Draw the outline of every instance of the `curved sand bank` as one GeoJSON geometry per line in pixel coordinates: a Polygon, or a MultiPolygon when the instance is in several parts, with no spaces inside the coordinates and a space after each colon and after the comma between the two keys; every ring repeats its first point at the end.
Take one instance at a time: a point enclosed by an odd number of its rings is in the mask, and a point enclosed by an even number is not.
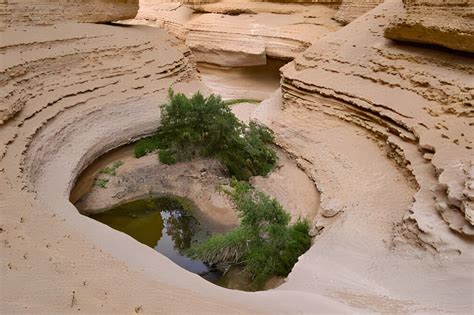
{"type": "MultiPolygon", "coordinates": [[[[128,313],[136,311],[161,312],[220,312],[231,313],[294,312],[295,306],[287,303],[287,299],[301,301],[295,309],[308,312],[312,309],[347,310],[347,306],[319,295],[280,291],[252,294],[218,288],[193,274],[183,270],[150,248],[140,244],[123,234],[81,215],[69,201],[69,193],[75,179],[86,165],[107,151],[145,135],[156,129],[159,118],[158,104],[165,100],[167,88],[172,84],[195,76],[184,54],[166,44],[167,36],[159,30],[140,27],[119,27],[92,25],[68,24],[58,29],[51,27],[35,28],[35,36],[42,38],[42,42],[28,38],[29,34],[21,29],[11,30],[3,34],[11,47],[7,51],[3,73],[11,76],[9,82],[14,88],[14,96],[24,97],[27,91],[37,93],[35,97],[27,98],[16,115],[1,126],[1,175],[2,245],[1,265],[2,281],[1,304],[2,312],[39,312],[62,313],[71,311],[128,313]],[[17,54],[20,47],[24,54],[17,54]],[[180,303],[185,296],[187,303],[180,303]],[[63,40],[56,39],[59,34],[63,40]]],[[[178,90],[194,91],[199,86],[192,82],[174,84],[178,90]]]]}
{"type": "MultiPolygon", "coordinates": [[[[322,210],[313,225],[324,228],[309,252],[302,256],[285,284],[274,290],[256,293],[237,292],[216,287],[195,275],[180,269],[167,259],[127,236],[79,214],[69,200],[69,193],[75,179],[85,166],[107,151],[152,132],[159,122],[158,104],[162,102],[170,85],[185,91],[194,91],[201,85],[188,81],[197,77],[187,58],[189,51],[170,47],[166,34],[154,28],[72,24],[60,27],[18,28],[2,32],[2,90],[7,96],[1,107],[0,146],[1,274],[1,312],[64,313],[72,311],[122,313],[144,312],[181,313],[333,313],[370,311],[398,313],[417,312],[431,313],[472,311],[472,240],[467,236],[459,237],[455,229],[459,214],[445,219],[438,214],[431,193],[439,179],[448,197],[450,207],[458,202],[468,209],[469,201],[459,196],[469,196],[469,174],[451,172],[456,162],[443,148],[452,149],[440,132],[426,134],[418,140],[392,126],[394,110],[407,116],[390,100],[398,98],[377,90],[389,86],[372,77],[365,78],[362,86],[355,83],[368,74],[358,65],[363,55],[373,52],[387,52],[371,59],[381,67],[375,73],[386,76],[394,68],[383,65],[388,60],[421,60],[420,65],[408,63],[404,69],[419,69],[423,75],[398,78],[408,104],[417,104],[422,98],[434,96],[427,89],[413,90],[407,85],[431,74],[450,79],[449,74],[459,78],[447,98],[433,97],[431,106],[463,96],[455,87],[466,85],[466,71],[472,73],[472,65],[457,55],[451,56],[460,66],[452,69],[437,58],[449,61],[447,54],[435,58],[430,51],[421,49],[413,54],[403,54],[382,38],[381,26],[394,7],[391,1],[338,32],[327,36],[321,46],[317,45],[284,70],[283,104],[278,93],[253,115],[275,130],[278,143],[293,155],[320,190],[322,210]],[[402,152],[385,146],[380,139],[381,130],[394,132],[387,137],[390,144],[407,142],[402,152]],[[368,107],[354,101],[362,97],[359,91],[373,91],[368,107]],[[314,71],[335,64],[337,68],[326,68],[323,82],[314,82],[314,71]],[[425,150],[432,143],[437,154],[418,150],[417,140],[425,150]],[[345,46],[344,56],[327,48],[345,46]],[[456,194],[461,182],[466,183],[466,193],[456,194]],[[326,93],[336,85],[345,93],[326,93]],[[348,70],[342,81],[338,76],[344,69],[348,70]],[[377,108],[393,113],[383,114],[377,108]]],[[[467,115],[449,116],[437,111],[449,123],[448,130],[462,129],[465,135],[457,141],[466,149],[454,151],[456,157],[465,157],[472,129],[467,115]]],[[[432,130],[444,130],[442,121],[430,121],[417,110],[409,113],[432,130]]]]}
{"type": "MultiPolygon", "coordinates": [[[[148,195],[164,195],[169,194],[186,197],[193,202],[196,207],[193,212],[196,218],[203,223],[210,226],[214,232],[220,232],[228,230],[238,225],[238,216],[232,202],[220,188],[229,185],[230,180],[221,164],[213,159],[199,159],[170,165],[162,164],[157,158],[157,154],[149,154],[140,158],[135,158],[133,151],[133,145],[126,145],[110,152],[99,158],[86,168],[77,179],[71,192],[70,200],[78,209],[81,213],[92,214],[103,212],[118,204],[148,195]],[[121,165],[113,175],[101,173],[104,168],[120,161],[121,165]],[[94,184],[96,178],[107,179],[107,183],[104,188],[94,184]]],[[[291,216],[293,222],[303,217],[312,222],[319,209],[319,194],[313,182],[287,154],[277,148],[278,162],[274,170],[266,176],[256,176],[251,179],[252,185],[258,189],[277,199],[284,208],[291,216]]],[[[246,103],[242,103],[231,106],[233,111],[239,119],[248,123],[250,116],[256,109],[258,105],[246,103]]]]}

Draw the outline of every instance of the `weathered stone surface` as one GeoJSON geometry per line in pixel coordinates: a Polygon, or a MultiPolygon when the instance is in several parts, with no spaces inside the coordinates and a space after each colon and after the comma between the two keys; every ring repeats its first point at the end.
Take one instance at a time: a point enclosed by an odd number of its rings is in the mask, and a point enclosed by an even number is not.
{"type": "Polygon", "coordinates": [[[385,36],[392,39],[411,42],[427,44],[434,44],[456,50],[470,52],[474,52],[474,0],[449,0],[445,1],[435,0],[405,0],[403,7],[398,7],[394,17],[388,26],[385,31],[385,36]]]}
{"type": "Polygon", "coordinates": [[[407,216],[416,220],[425,240],[439,250],[459,246],[448,232],[442,238],[439,233],[440,220],[436,218],[435,200],[444,204],[440,211],[442,217],[450,228],[461,234],[472,234],[473,227],[470,218],[468,200],[465,189],[472,161],[474,132],[472,106],[474,63],[471,58],[424,48],[398,45],[381,37],[388,20],[403,5],[399,1],[390,1],[371,14],[358,20],[332,36],[325,37],[312,46],[293,62],[283,68],[282,92],[286,107],[302,105],[351,122],[369,130],[391,151],[390,156],[411,174],[419,187],[411,212],[407,216]],[[427,153],[432,154],[428,160],[422,157],[427,153]]]}
{"type": "Polygon", "coordinates": [[[248,66],[265,64],[267,57],[286,59],[291,59],[306,49],[314,41],[328,33],[337,30],[340,26],[331,19],[335,13],[335,9],[322,5],[306,6],[295,4],[282,7],[272,3],[236,2],[222,2],[200,5],[196,10],[213,13],[197,14],[193,15],[193,10],[178,3],[166,4],[154,1],[148,2],[142,4],[136,19],[132,23],[143,23],[164,28],[177,37],[184,41],[192,51],[197,61],[217,64],[223,66],[248,66]],[[227,15],[235,10],[246,14],[227,15]]]}
{"type": "Polygon", "coordinates": [[[78,174],[92,161],[107,151],[151,133],[158,127],[160,118],[159,104],[165,101],[170,86],[181,92],[194,92],[201,86],[188,81],[199,78],[189,60],[189,50],[173,45],[173,40],[162,30],[144,26],[115,26],[71,23],[63,25],[16,27],[2,33],[0,79],[3,96],[0,132],[0,234],[2,249],[0,312],[6,314],[28,311],[32,313],[66,313],[72,310],[87,313],[120,313],[142,309],[167,313],[211,313],[218,310],[224,313],[302,312],[309,313],[314,309],[332,312],[348,311],[353,308],[317,294],[311,294],[295,307],[285,301],[301,299],[301,291],[276,291],[262,296],[222,289],[179,267],[166,258],[128,236],[81,215],[69,200],[69,193],[78,174]],[[181,296],[186,296],[186,303],[178,303],[181,296]],[[53,280],[55,285],[44,286],[53,280]]]}
{"type": "Polygon", "coordinates": [[[103,153],[156,130],[160,117],[158,106],[164,100],[169,86],[195,91],[199,87],[187,81],[199,78],[189,60],[189,52],[162,31],[143,26],[119,26],[72,24],[35,27],[16,26],[2,33],[0,79],[2,93],[0,136],[0,273],[2,281],[0,313],[64,313],[79,311],[86,313],[156,312],[169,313],[352,313],[363,312],[386,313],[472,313],[472,266],[474,259],[472,236],[473,164],[473,59],[463,54],[398,43],[385,38],[382,33],[401,4],[391,0],[381,5],[338,32],[326,35],[283,68],[282,98],[278,93],[257,108],[256,116],[273,128],[278,145],[288,151],[321,191],[321,215],[313,221],[314,245],[302,256],[281,288],[253,294],[222,289],[180,269],[169,260],[127,236],[79,214],[69,200],[70,189],[81,170],[103,153]],[[332,218],[324,218],[325,211],[344,209],[332,218]]]}
{"type": "Polygon", "coordinates": [[[277,58],[287,59],[292,58],[306,49],[314,39],[328,32],[328,29],[324,26],[313,24],[301,16],[286,16],[274,14],[266,14],[233,16],[213,14],[205,14],[189,22],[186,26],[187,30],[186,45],[192,50],[198,61],[207,62],[228,66],[253,65],[266,64],[266,56],[277,58]]]}
{"type": "Polygon", "coordinates": [[[0,3],[0,28],[8,26],[31,25],[47,25],[60,22],[106,22],[134,18],[138,10],[138,0],[76,0],[72,1],[62,0],[5,0],[0,3]]]}
{"type": "Polygon", "coordinates": [[[342,0],[342,4],[340,5],[335,17],[336,20],[344,24],[347,24],[351,22],[355,19],[369,11],[374,8],[379,4],[384,2],[384,0],[342,0]]]}

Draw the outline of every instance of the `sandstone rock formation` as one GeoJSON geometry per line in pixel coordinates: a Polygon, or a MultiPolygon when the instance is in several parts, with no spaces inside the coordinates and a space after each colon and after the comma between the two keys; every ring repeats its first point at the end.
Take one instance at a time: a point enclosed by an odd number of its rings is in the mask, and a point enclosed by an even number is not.
{"type": "Polygon", "coordinates": [[[308,312],[312,309],[333,310],[353,309],[341,303],[319,295],[302,296],[300,292],[273,292],[263,297],[225,290],[206,282],[198,276],[183,270],[163,256],[122,234],[79,214],[69,200],[69,193],[76,177],[93,160],[107,151],[150,133],[158,127],[160,115],[158,105],[165,100],[170,85],[181,91],[196,91],[200,85],[191,81],[199,78],[189,58],[189,50],[179,45],[163,31],[145,26],[118,26],[70,23],[47,26],[14,26],[2,31],[0,81],[2,93],[0,136],[0,236],[1,240],[0,271],[2,277],[0,312],[59,313],[78,311],[87,313],[182,312],[263,313],[269,304],[274,311],[295,311],[308,312]],[[285,301],[298,299],[305,302],[295,307],[285,301]]]}
{"type": "Polygon", "coordinates": [[[438,208],[449,227],[462,234],[474,235],[473,223],[464,219],[470,198],[464,192],[471,168],[474,133],[473,126],[472,75],[474,70],[472,59],[452,53],[436,51],[428,48],[399,45],[381,38],[389,11],[398,9],[401,3],[392,1],[377,12],[352,24],[334,35],[320,40],[292,63],[284,67],[282,91],[286,106],[305,106],[354,123],[369,130],[378,137],[393,158],[412,175],[420,188],[410,214],[405,218],[415,220],[423,233],[421,237],[427,239],[432,232],[437,235],[426,242],[441,251],[450,241],[439,236],[440,221],[436,224],[432,215],[420,213],[429,202],[431,211],[438,208]],[[433,171],[426,173],[429,164],[433,171]],[[362,27],[368,27],[367,31],[362,32],[362,27]]]}
{"type": "Polygon", "coordinates": [[[212,227],[214,231],[223,232],[233,228],[238,224],[237,214],[232,204],[223,192],[216,192],[215,186],[228,185],[229,181],[221,164],[213,160],[201,159],[169,166],[159,162],[155,155],[150,155],[137,159],[131,154],[120,160],[124,163],[116,176],[108,176],[107,187],[102,188],[95,185],[74,204],[83,214],[91,214],[104,212],[124,200],[129,201],[149,194],[164,195],[171,194],[181,196],[185,196],[193,202],[196,207],[193,211],[193,215],[202,224],[212,227]]]}
{"type": "Polygon", "coordinates": [[[211,13],[193,15],[193,10],[178,3],[166,4],[156,1],[146,1],[141,5],[136,21],[164,28],[178,38],[182,39],[192,51],[197,61],[211,63],[223,66],[248,66],[265,64],[267,56],[282,59],[291,59],[306,49],[316,39],[339,28],[338,24],[331,19],[335,12],[334,8],[318,5],[309,7],[301,5],[292,4],[283,7],[273,4],[248,2],[223,2],[194,5],[197,10],[211,13]],[[250,13],[233,15],[237,12],[250,13]]]}
{"type": "MultiPolygon", "coordinates": [[[[312,223],[316,237],[313,247],[298,261],[285,284],[274,290],[252,294],[223,289],[177,267],[163,256],[123,234],[79,214],[68,198],[79,173],[101,154],[154,132],[161,116],[158,108],[170,86],[189,93],[201,88],[189,49],[160,29],[137,25],[101,25],[74,23],[36,26],[36,18],[19,18],[33,14],[24,1],[3,3],[3,13],[17,7],[18,23],[1,31],[0,83],[2,94],[0,109],[0,277],[0,313],[68,313],[74,311],[89,313],[292,313],[384,312],[389,313],[472,313],[474,245],[472,237],[474,175],[473,150],[473,59],[464,53],[419,45],[387,39],[383,34],[404,7],[400,0],[390,0],[334,33],[303,39],[312,45],[282,69],[282,90],[259,106],[253,116],[273,129],[278,145],[290,154],[321,191],[321,209],[312,223]]],[[[258,39],[267,47],[292,46],[294,33],[285,30],[284,40],[265,35],[268,30],[260,22],[258,39]]],[[[203,29],[205,37],[219,29],[213,15],[203,29]]],[[[62,16],[51,14],[43,16],[45,23],[65,22],[62,16]]],[[[290,17],[297,21],[314,19],[306,13],[290,17]]],[[[277,22],[275,28],[278,32],[288,25],[277,22]]],[[[232,32],[236,23],[226,25],[225,32],[232,32]]],[[[175,29],[194,20],[185,18],[175,29]]],[[[4,16],[3,23],[14,23],[4,16]]]]}
{"type": "Polygon", "coordinates": [[[45,25],[68,21],[83,22],[105,22],[121,20],[133,18],[137,14],[138,8],[138,0],[77,0],[73,1],[61,0],[51,0],[47,1],[37,0],[5,0],[0,3],[0,29],[9,25],[45,25]]]}
{"type": "MultiPolygon", "coordinates": [[[[470,309],[468,292],[473,293],[472,276],[468,270],[473,261],[472,182],[472,168],[474,129],[472,102],[474,65],[472,59],[462,54],[396,43],[383,37],[385,28],[401,4],[397,1],[388,1],[341,30],[321,39],[282,69],[282,104],[277,94],[255,116],[273,129],[280,145],[293,154],[315,181],[321,193],[322,218],[316,220],[315,225],[324,228],[323,234],[295,268],[285,289],[294,289],[311,273],[318,274],[318,285],[307,284],[303,287],[309,290],[322,286],[331,291],[333,287],[322,283],[338,281],[338,287],[375,287],[389,273],[397,274],[397,281],[383,284],[383,288],[405,300],[427,301],[431,297],[421,292],[425,286],[431,287],[430,295],[439,297],[438,301],[431,300],[431,306],[444,304],[462,297],[464,310],[470,309]],[[373,251],[373,257],[378,256],[388,244],[393,252],[373,265],[384,267],[382,274],[366,266],[367,260],[355,258],[362,252],[373,251]],[[446,287],[460,286],[465,288],[452,295],[432,282],[438,272],[451,274],[444,279],[446,287]],[[400,179],[375,151],[383,152],[393,161],[400,179]],[[410,252],[410,246],[419,250],[416,255],[423,261],[422,266],[401,252],[410,252]],[[327,228],[352,235],[350,240],[341,235],[325,236],[327,228]],[[429,252],[441,259],[442,270],[432,264],[429,252]],[[403,267],[395,262],[397,252],[405,257],[403,267]],[[334,264],[336,260],[351,262],[351,266],[334,264]],[[373,150],[367,141],[376,143],[379,149],[373,150]],[[317,266],[308,267],[309,261],[318,261],[317,266]],[[349,280],[361,276],[357,285],[349,280]],[[416,282],[406,275],[416,273],[416,282]],[[382,208],[385,219],[377,215],[382,208]],[[414,200],[404,198],[412,193],[414,200]],[[337,269],[337,276],[328,276],[337,269]],[[366,233],[367,225],[374,229],[366,233]],[[338,213],[334,218],[325,218],[338,213]]],[[[377,308],[375,300],[371,300],[373,309],[386,312],[390,310],[377,308]]]]}
{"type": "Polygon", "coordinates": [[[473,88],[472,84],[473,64],[471,58],[424,48],[410,47],[395,44],[380,37],[387,20],[388,11],[398,9],[401,3],[391,2],[378,11],[370,21],[366,18],[339,32],[335,36],[324,38],[283,69],[283,80],[282,91],[286,106],[293,104],[303,105],[352,122],[373,132],[387,149],[389,154],[396,159],[401,167],[406,168],[420,187],[412,211],[406,218],[415,219],[426,237],[435,229],[437,236],[428,242],[439,250],[449,241],[438,238],[439,225],[417,212],[419,203],[425,208],[428,202],[432,211],[438,208],[449,227],[463,234],[474,235],[473,221],[461,219],[466,216],[465,209],[469,207],[469,197],[463,193],[471,168],[474,133],[472,126],[473,88]],[[356,30],[367,25],[369,31],[357,37],[356,30]],[[434,169],[431,174],[426,173],[427,163],[434,169]]]}
{"type": "Polygon", "coordinates": [[[338,10],[335,16],[336,20],[344,24],[348,24],[360,16],[374,8],[379,4],[384,2],[384,0],[342,0],[342,2],[338,9],[338,10]]]}
{"type": "MultiPolygon", "coordinates": [[[[270,9],[275,13],[285,11],[294,10],[295,13],[302,9],[297,7],[298,4],[312,5],[319,4],[338,9],[334,18],[340,23],[347,24],[375,7],[385,0],[286,0],[278,1],[232,0],[213,0],[199,1],[187,0],[182,2],[190,8],[205,12],[215,12],[231,14],[239,14],[244,13],[248,14],[261,12],[263,8],[270,9]]],[[[148,2],[154,0],[143,0],[148,2]]]]}
{"type": "Polygon", "coordinates": [[[393,19],[385,32],[385,36],[392,39],[419,43],[440,45],[451,49],[469,52],[474,52],[474,0],[450,0],[446,1],[432,0],[404,0],[403,8],[399,6],[393,19]]]}
{"type": "Polygon", "coordinates": [[[198,61],[230,66],[244,66],[266,64],[266,56],[283,59],[291,59],[306,49],[314,39],[327,33],[330,26],[318,25],[317,19],[310,20],[301,16],[293,15],[267,14],[233,16],[214,14],[205,14],[193,20],[186,25],[188,32],[186,36],[186,44],[192,51],[198,61]]]}

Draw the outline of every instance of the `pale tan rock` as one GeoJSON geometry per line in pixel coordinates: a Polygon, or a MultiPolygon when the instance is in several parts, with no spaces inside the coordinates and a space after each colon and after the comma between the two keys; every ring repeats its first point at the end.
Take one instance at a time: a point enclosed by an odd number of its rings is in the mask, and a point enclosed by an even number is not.
{"type": "Polygon", "coordinates": [[[76,0],[72,1],[62,0],[50,0],[46,1],[40,0],[4,0],[0,5],[0,28],[8,26],[29,25],[48,25],[60,22],[107,22],[133,18],[137,14],[138,8],[138,0],[76,0]]]}
{"type": "Polygon", "coordinates": [[[383,38],[383,31],[400,3],[390,1],[381,5],[336,33],[328,34],[283,69],[282,98],[278,93],[258,107],[254,116],[274,129],[277,144],[291,153],[320,191],[322,210],[331,206],[331,200],[336,200],[345,210],[333,218],[316,217],[312,223],[318,235],[311,249],[299,259],[285,283],[277,289],[253,294],[219,288],[178,267],[161,255],[123,234],[79,214],[69,200],[69,192],[81,170],[103,153],[154,131],[159,124],[160,114],[158,108],[170,86],[182,86],[193,92],[200,86],[189,80],[198,78],[189,59],[189,52],[161,31],[143,26],[115,26],[75,24],[37,27],[18,27],[2,32],[0,82],[2,92],[0,138],[0,212],[1,264],[0,313],[131,313],[135,312],[255,314],[266,313],[449,313],[471,313],[474,252],[470,232],[472,173],[472,58],[428,48],[401,45],[383,38]],[[424,159],[423,154],[433,154],[431,161],[424,159]],[[435,209],[438,202],[444,216],[435,209]]]}
{"type": "Polygon", "coordinates": [[[347,24],[374,8],[379,4],[384,2],[384,0],[342,0],[334,19],[344,24],[347,24]]]}
{"type": "Polygon", "coordinates": [[[243,1],[244,2],[221,2],[198,6],[196,10],[208,12],[219,12],[226,13],[239,9],[246,14],[230,15],[217,13],[193,14],[193,10],[175,3],[169,4],[158,2],[147,2],[142,5],[136,19],[139,23],[143,23],[164,28],[177,37],[185,41],[186,45],[192,50],[197,62],[211,63],[223,66],[248,66],[265,64],[267,56],[282,59],[291,59],[306,49],[314,41],[328,33],[338,29],[339,25],[331,19],[335,13],[334,9],[323,5],[307,6],[292,4],[287,8],[272,4],[243,1]]]}
{"type": "MultiPolygon", "coordinates": [[[[463,227],[457,217],[464,217],[461,204],[467,199],[463,193],[465,178],[463,165],[469,165],[472,154],[472,141],[474,134],[470,112],[473,65],[469,58],[422,48],[400,46],[378,37],[383,31],[391,12],[395,12],[402,4],[396,1],[388,4],[368,18],[357,20],[352,28],[348,27],[331,38],[326,37],[310,48],[292,64],[283,68],[284,79],[282,93],[288,104],[301,102],[330,114],[352,122],[370,130],[383,139],[392,147],[400,165],[414,175],[422,191],[426,190],[425,202],[418,196],[413,208],[417,210],[419,202],[427,210],[426,202],[432,203],[431,212],[435,207],[431,200],[445,201],[451,211],[448,219],[459,223],[449,225],[462,233],[463,227]],[[433,175],[420,168],[418,160],[425,153],[433,154],[431,164],[436,172],[435,176],[428,180],[433,175]],[[324,106],[324,96],[341,100],[346,106],[334,101],[332,106],[324,106]],[[365,24],[369,31],[360,35],[350,31],[365,24]],[[408,153],[416,142],[420,146],[421,156],[408,153]],[[443,188],[430,192],[433,179],[439,182],[443,188]],[[351,108],[351,113],[347,112],[344,108],[351,108]]],[[[431,224],[422,224],[425,217],[414,210],[414,215],[425,235],[429,234],[431,224]]]]}
{"type": "Polygon", "coordinates": [[[452,49],[469,52],[474,52],[474,0],[449,0],[445,1],[435,0],[404,0],[404,4],[403,8],[399,7],[392,21],[385,31],[385,36],[392,39],[418,43],[438,45],[452,49]]]}
{"type": "Polygon", "coordinates": [[[1,33],[2,62],[0,67],[1,89],[6,94],[1,105],[3,123],[0,127],[0,207],[1,267],[0,312],[5,314],[25,312],[38,313],[65,313],[78,311],[86,313],[132,313],[137,310],[170,313],[211,313],[215,312],[247,314],[294,312],[309,313],[315,309],[330,312],[352,311],[352,307],[319,294],[303,294],[299,291],[270,291],[259,296],[220,288],[178,267],[168,259],[129,237],[80,214],[69,200],[69,194],[77,177],[86,166],[105,152],[151,133],[158,127],[160,117],[159,106],[166,98],[168,88],[175,85],[181,91],[193,92],[203,86],[193,82],[198,76],[188,58],[189,51],[170,44],[174,42],[164,31],[144,26],[114,26],[71,23],[51,26],[17,27],[1,33]],[[287,300],[298,301],[297,305],[289,304],[287,300]],[[184,295],[187,303],[180,303],[184,295]]]}

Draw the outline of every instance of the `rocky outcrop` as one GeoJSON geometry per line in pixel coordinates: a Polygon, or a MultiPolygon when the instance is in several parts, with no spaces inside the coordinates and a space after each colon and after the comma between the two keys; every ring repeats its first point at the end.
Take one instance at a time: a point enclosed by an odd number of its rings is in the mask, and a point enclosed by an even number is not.
{"type": "Polygon", "coordinates": [[[340,23],[347,24],[375,7],[379,4],[384,2],[384,0],[289,0],[271,1],[273,0],[263,1],[259,0],[255,1],[249,0],[227,1],[212,0],[196,1],[190,0],[182,2],[187,6],[200,11],[224,13],[229,14],[254,13],[271,10],[272,12],[285,11],[289,14],[289,11],[297,12],[302,9],[297,6],[303,3],[307,8],[315,5],[319,8],[323,5],[337,9],[337,12],[334,17],[340,23]]]}
{"type": "MultiPolygon", "coordinates": [[[[180,268],[161,255],[121,233],[79,214],[69,200],[69,193],[78,174],[92,161],[105,152],[153,132],[160,123],[159,104],[165,100],[168,87],[191,92],[203,87],[192,80],[199,78],[189,59],[190,52],[160,30],[144,26],[69,24],[46,26],[16,26],[1,33],[0,87],[2,92],[0,136],[0,274],[2,281],[0,313],[125,313],[155,312],[166,313],[347,313],[366,312],[389,313],[470,313],[472,309],[472,264],[474,260],[472,233],[473,171],[472,58],[463,54],[392,41],[382,36],[394,14],[403,8],[401,1],[388,1],[356,20],[343,29],[323,37],[282,69],[282,95],[276,94],[257,108],[256,117],[270,126],[275,133],[277,144],[290,154],[321,191],[321,210],[313,222],[315,241],[311,249],[300,258],[286,282],[278,289],[252,294],[219,288],[180,268]]],[[[288,190],[281,184],[281,192],[292,194],[290,204],[301,198],[296,192],[298,184],[288,190]]],[[[287,172],[281,169],[267,179],[279,185],[287,172]]]]}
{"type": "Polygon", "coordinates": [[[189,6],[195,8],[201,5],[216,3],[234,3],[234,6],[237,10],[240,4],[252,2],[276,2],[280,4],[292,4],[296,3],[309,4],[321,3],[326,4],[337,4],[341,2],[341,0],[280,0],[276,1],[272,0],[240,0],[236,1],[222,0],[185,0],[181,2],[189,6]]]}
{"type": "Polygon", "coordinates": [[[278,94],[260,106],[255,116],[274,131],[277,143],[290,153],[313,180],[321,193],[321,214],[313,223],[321,233],[310,250],[299,260],[282,289],[303,289],[300,285],[313,275],[315,280],[302,286],[307,290],[325,290],[364,305],[376,312],[389,313],[415,312],[409,301],[423,304],[435,313],[456,305],[456,312],[469,312],[472,306],[471,297],[473,276],[470,270],[474,257],[472,210],[472,167],[474,128],[472,76],[474,72],[472,58],[463,54],[414,45],[401,44],[387,39],[383,36],[385,28],[402,3],[398,1],[387,1],[354,21],[346,27],[319,40],[293,61],[282,68],[281,99],[278,94]],[[445,289],[460,288],[455,293],[445,289]],[[362,295],[350,293],[362,290],[362,295]]]}
{"type": "Polygon", "coordinates": [[[47,1],[37,0],[5,0],[0,3],[0,28],[12,25],[47,25],[62,22],[107,22],[133,18],[137,14],[138,8],[138,0],[77,0],[73,1],[61,0],[51,0],[47,1]]]}
{"type": "Polygon", "coordinates": [[[186,44],[193,52],[196,57],[197,61],[206,62],[227,66],[245,66],[265,64],[267,56],[282,59],[291,59],[306,49],[312,41],[330,31],[326,25],[321,25],[314,20],[310,21],[302,16],[288,16],[272,14],[244,15],[234,16],[215,14],[205,14],[189,22],[186,26],[187,30],[186,44]]]}
{"type": "MultiPolygon", "coordinates": [[[[158,49],[150,38],[154,30],[145,28],[129,30],[119,27],[66,24],[59,27],[50,27],[38,29],[33,27],[25,28],[25,31],[7,31],[2,36],[2,44],[3,60],[1,72],[1,80],[3,99],[0,109],[0,125],[22,110],[22,117],[16,117],[16,121],[33,115],[44,108],[50,108],[63,99],[74,99],[74,96],[89,95],[90,91],[103,90],[114,87],[120,80],[114,78],[123,78],[122,73],[128,73],[137,74],[147,63],[151,64],[159,62],[153,54],[158,49]],[[118,54],[123,55],[124,60],[130,58],[129,64],[116,65],[114,58],[118,54]],[[80,79],[84,71],[83,66],[97,72],[94,76],[88,76],[84,79],[80,79]],[[56,89],[60,89],[63,84],[68,85],[67,92],[63,95],[55,93],[56,89]],[[130,37],[121,37],[122,33],[130,37]],[[59,82],[57,76],[62,77],[59,82]],[[102,60],[96,63],[98,59],[102,60]]],[[[155,73],[156,77],[167,76],[174,71],[186,76],[188,64],[183,59],[174,61],[165,67],[158,64],[156,68],[162,70],[155,73]]],[[[140,79],[136,79],[129,89],[141,90],[140,79]]],[[[172,60],[177,58],[171,54],[166,54],[163,58],[172,60]]],[[[9,125],[15,124],[10,120],[9,125]]]]}
{"type": "Polygon", "coordinates": [[[199,6],[199,10],[207,12],[223,12],[219,13],[193,14],[193,10],[179,4],[147,3],[142,5],[135,21],[164,28],[178,38],[184,41],[192,51],[198,62],[212,63],[223,66],[242,66],[261,65],[266,63],[266,58],[270,57],[288,60],[293,58],[310,46],[311,43],[328,33],[338,29],[339,25],[331,19],[336,10],[325,6],[310,6],[294,5],[282,8],[277,5],[260,3],[247,2],[239,3],[225,2],[199,6]],[[240,10],[241,14],[234,15],[232,10],[240,10]]]}
{"type": "Polygon", "coordinates": [[[384,0],[343,0],[335,16],[335,20],[336,20],[344,24],[347,24],[374,8],[379,4],[384,2],[384,0]]]}
{"type": "Polygon", "coordinates": [[[185,26],[188,21],[192,19],[194,11],[178,2],[169,3],[165,3],[154,1],[140,2],[140,9],[135,19],[128,22],[134,24],[140,23],[164,29],[178,39],[183,42],[185,41],[187,31],[185,26]]]}
{"type": "Polygon", "coordinates": [[[300,291],[279,291],[261,295],[251,295],[220,288],[177,266],[168,259],[129,237],[80,214],[69,200],[69,193],[78,175],[90,163],[105,152],[153,132],[160,123],[159,104],[165,100],[169,86],[183,92],[193,92],[203,87],[191,80],[199,78],[188,58],[189,50],[172,44],[173,40],[162,30],[144,26],[116,26],[68,23],[64,25],[16,27],[2,33],[0,80],[3,97],[0,130],[0,211],[2,219],[0,226],[2,290],[0,296],[0,312],[63,313],[78,311],[89,313],[157,312],[174,313],[210,313],[218,311],[225,313],[301,312],[308,313],[315,309],[337,312],[353,308],[318,294],[302,296],[300,291]],[[304,303],[294,306],[286,301],[301,299],[304,303]],[[187,303],[177,302],[184,295],[187,303]]]}
{"type": "Polygon", "coordinates": [[[81,213],[92,214],[103,212],[120,203],[150,195],[171,195],[184,196],[193,202],[193,214],[200,223],[210,227],[217,232],[223,232],[236,227],[238,223],[238,217],[232,203],[224,192],[216,190],[216,187],[229,184],[229,180],[226,176],[225,171],[220,163],[214,160],[203,159],[171,165],[161,164],[153,154],[137,159],[131,154],[120,160],[124,163],[115,176],[107,176],[103,174],[96,174],[97,177],[106,178],[108,181],[106,187],[99,187],[95,185],[83,196],[79,200],[75,205],[81,213]]]}
{"type": "Polygon", "coordinates": [[[387,38],[418,43],[437,45],[460,51],[474,52],[474,0],[449,0],[445,1],[433,0],[404,0],[404,7],[398,7],[393,19],[386,29],[384,34],[387,38]]]}
{"type": "Polygon", "coordinates": [[[473,128],[472,97],[474,92],[471,79],[474,72],[472,59],[447,52],[440,52],[427,48],[398,45],[381,37],[391,12],[398,12],[402,3],[391,1],[370,15],[363,17],[335,35],[323,39],[311,47],[294,62],[283,68],[282,92],[286,107],[303,106],[346,120],[371,131],[387,150],[387,154],[395,160],[419,186],[413,205],[404,220],[415,220],[421,232],[419,236],[428,244],[439,251],[456,249],[462,242],[455,234],[474,236],[469,193],[465,193],[472,166],[474,132],[473,128]],[[456,233],[442,232],[441,226],[452,229],[456,233]]]}

